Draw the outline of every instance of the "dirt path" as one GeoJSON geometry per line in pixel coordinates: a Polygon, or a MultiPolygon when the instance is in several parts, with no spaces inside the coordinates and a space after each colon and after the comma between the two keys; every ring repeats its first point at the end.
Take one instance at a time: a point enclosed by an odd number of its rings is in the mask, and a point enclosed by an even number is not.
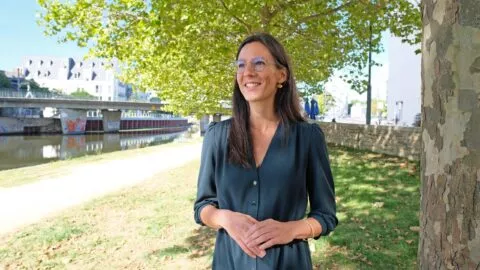
{"type": "Polygon", "coordinates": [[[108,161],[97,164],[79,165],[71,174],[54,179],[44,180],[16,187],[0,189],[0,235],[20,228],[26,225],[34,223],[45,217],[54,215],[56,212],[125,187],[132,186],[145,180],[160,172],[177,167],[200,157],[201,143],[196,143],[167,148],[160,151],[126,159],[108,161]]]}

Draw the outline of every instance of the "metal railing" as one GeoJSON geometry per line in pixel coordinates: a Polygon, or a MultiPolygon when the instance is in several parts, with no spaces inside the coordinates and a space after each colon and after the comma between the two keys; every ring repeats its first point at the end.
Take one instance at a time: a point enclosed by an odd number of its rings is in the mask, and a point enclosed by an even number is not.
{"type": "Polygon", "coordinates": [[[98,97],[79,97],[68,95],[49,92],[31,90],[30,92],[23,90],[18,91],[14,89],[10,89],[0,88],[0,98],[19,98],[42,99],[52,99],[73,100],[96,101],[106,101],[123,102],[127,102],[131,103],[132,102],[141,103],[164,104],[161,102],[152,101],[136,99],[121,100],[117,98],[110,100],[102,100],[98,97]]]}
{"type": "Polygon", "coordinates": [[[3,98],[34,98],[51,99],[63,97],[59,95],[56,95],[52,93],[32,90],[29,95],[28,92],[24,90],[18,90],[20,91],[15,90],[5,89],[0,89],[0,97],[3,98]]]}

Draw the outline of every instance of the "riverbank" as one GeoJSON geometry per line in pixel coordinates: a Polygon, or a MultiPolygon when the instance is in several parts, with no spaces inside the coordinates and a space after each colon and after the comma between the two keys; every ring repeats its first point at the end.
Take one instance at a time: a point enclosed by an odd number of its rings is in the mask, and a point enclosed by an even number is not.
{"type": "Polygon", "coordinates": [[[10,170],[0,172],[0,230],[0,234],[12,231],[22,226],[38,221],[42,218],[48,216],[66,208],[85,202],[93,198],[101,196],[116,190],[137,184],[167,169],[173,169],[199,157],[202,143],[197,139],[193,139],[193,142],[173,143],[142,149],[129,150],[121,152],[115,152],[96,156],[92,156],[66,161],[62,161],[32,167],[10,170]]]}

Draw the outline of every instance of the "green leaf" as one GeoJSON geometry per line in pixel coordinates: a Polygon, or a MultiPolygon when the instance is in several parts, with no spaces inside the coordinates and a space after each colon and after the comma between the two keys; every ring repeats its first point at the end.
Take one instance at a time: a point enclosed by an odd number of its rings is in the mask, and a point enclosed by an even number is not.
{"type": "Polygon", "coordinates": [[[292,1],[256,0],[240,1],[232,0],[210,1],[182,0],[78,0],[74,1],[38,0],[41,10],[39,23],[48,35],[56,35],[62,42],[75,41],[80,45],[89,47],[91,57],[116,58],[122,62],[122,79],[140,89],[153,89],[158,90],[162,100],[169,103],[168,109],[180,114],[227,112],[221,105],[222,101],[230,100],[235,76],[230,64],[234,59],[237,47],[244,38],[253,32],[262,31],[271,33],[283,43],[290,55],[297,81],[312,87],[307,92],[324,91],[317,87],[327,81],[335,71],[343,71],[344,80],[352,84],[352,88],[359,92],[365,91],[363,82],[366,76],[362,67],[367,66],[369,43],[369,25],[372,25],[372,52],[381,52],[381,32],[388,30],[412,44],[420,43],[420,9],[407,0],[385,1],[342,1],[334,0],[312,1],[292,1]]]}

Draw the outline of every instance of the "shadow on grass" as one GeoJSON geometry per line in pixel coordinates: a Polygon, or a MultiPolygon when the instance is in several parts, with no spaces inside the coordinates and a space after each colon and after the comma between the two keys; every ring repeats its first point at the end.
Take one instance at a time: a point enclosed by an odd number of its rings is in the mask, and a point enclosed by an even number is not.
{"type": "Polygon", "coordinates": [[[389,268],[416,269],[416,256],[418,241],[418,232],[413,228],[418,225],[418,214],[420,197],[419,190],[419,183],[418,162],[409,162],[404,159],[366,152],[330,146],[330,157],[332,170],[335,180],[337,211],[340,223],[332,235],[315,243],[320,252],[314,253],[314,263],[318,269],[384,269],[389,268]]]}
{"type": "Polygon", "coordinates": [[[174,246],[163,249],[159,250],[156,252],[156,256],[169,256],[174,257],[181,254],[188,253],[190,250],[186,247],[179,245],[172,245],[174,246]]]}
{"type": "Polygon", "coordinates": [[[195,228],[191,234],[186,240],[187,243],[192,252],[189,258],[196,258],[206,256],[211,256],[213,253],[214,244],[216,232],[212,229],[205,226],[195,228]]]}
{"type": "Polygon", "coordinates": [[[212,256],[213,253],[214,243],[216,233],[214,230],[207,227],[199,227],[193,230],[188,238],[186,238],[186,245],[178,245],[176,244],[170,247],[156,251],[154,256],[158,257],[162,257],[167,256],[174,258],[178,255],[191,253],[187,258],[194,259],[206,256],[212,256]]]}

